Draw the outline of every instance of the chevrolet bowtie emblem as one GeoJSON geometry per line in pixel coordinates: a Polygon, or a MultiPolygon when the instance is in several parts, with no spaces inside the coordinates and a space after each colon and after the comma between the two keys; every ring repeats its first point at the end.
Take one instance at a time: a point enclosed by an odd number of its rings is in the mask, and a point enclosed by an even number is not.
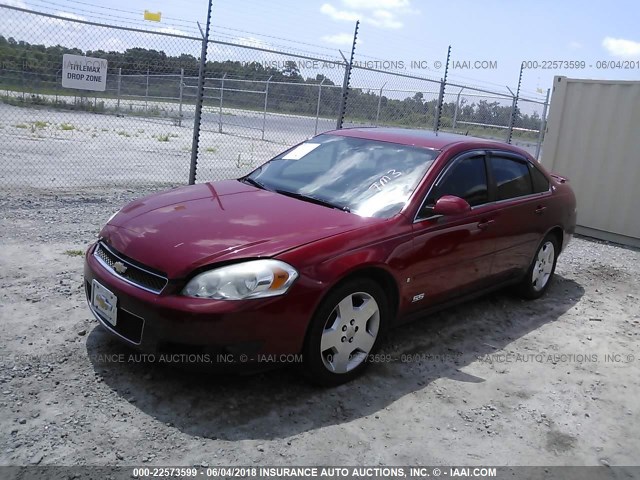
{"type": "Polygon", "coordinates": [[[113,268],[116,272],[120,274],[124,274],[127,270],[128,267],[124,264],[122,262],[118,261],[113,264],[113,268]]]}

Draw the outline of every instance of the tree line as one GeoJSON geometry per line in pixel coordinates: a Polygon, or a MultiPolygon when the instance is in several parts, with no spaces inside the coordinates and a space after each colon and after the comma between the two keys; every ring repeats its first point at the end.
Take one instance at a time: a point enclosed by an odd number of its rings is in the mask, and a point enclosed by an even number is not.
{"type": "MultiPolygon", "coordinates": [[[[120,71],[120,93],[125,95],[178,98],[181,86],[175,76],[185,73],[183,97],[187,102],[195,96],[195,81],[199,68],[199,59],[190,54],[168,55],[164,51],[135,47],[124,51],[84,50],[59,45],[51,46],[39,45],[0,36],[0,84],[5,88],[22,89],[35,94],[61,90],[60,79],[63,54],[85,55],[108,60],[108,79],[106,96],[113,96],[120,71]],[[160,77],[171,74],[175,77],[160,77]]],[[[224,74],[223,106],[228,107],[245,108],[258,110],[264,107],[266,80],[270,77],[267,110],[294,114],[315,115],[318,107],[321,116],[334,117],[338,115],[342,92],[335,82],[322,73],[305,78],[295,61],[277,62],[243,62],[232,60],[206,62],[207,77],[214,78],[207,82],[206,104],[212,106],[218,105],[224,74]]],[[[351,88],[348,95],[347,110],[347,121],[422,127],[432,127],[437,110],[437,98],[425,99],[421,92],[401,98],[393,98],[389,95],[380,95],[376,88],[351,88]]],[[[442,106],[441,125],[451,127],[455,116],[460,130],[477,128],[470,124],[477,123],[505,126],[509,124],[511,112],[510,101],[473,100],[462,95],[459,100],[448,95],[442,106]]],[[[541,119],[535,111],[531,116],[515,109],[515,126],[535,130],[539,129],[541,119]]],[[[344,69],[336,69],[336,75],[341,81],[344,69]]]]}

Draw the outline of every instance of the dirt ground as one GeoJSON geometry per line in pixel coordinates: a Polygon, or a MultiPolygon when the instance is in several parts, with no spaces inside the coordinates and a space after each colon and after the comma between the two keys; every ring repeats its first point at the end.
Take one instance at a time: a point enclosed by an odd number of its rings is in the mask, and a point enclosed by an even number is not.
{"type": "Polygon", "coordinates": [[[48,193],[31,190],[1,195],[0,206],[0,465],[308,465],[634,465],[640,458],[640,354],[638,346],[640,327],[640,251],[577,237],[559,259],[556,281],[543,299],[527,303],[502,292],[437,314],[393,331],[383,350],[392,360],[372,365],[364,378],[328,391],[307,385],[291,368],[250,376],[224,376],[190,373],[163,365],[105,360],[131,351],[110,339],[87,309],[82,286],[82,258],[76,250],[84,250],[109,216],[127,201],[151,190],[136,189],[48,193]]]}

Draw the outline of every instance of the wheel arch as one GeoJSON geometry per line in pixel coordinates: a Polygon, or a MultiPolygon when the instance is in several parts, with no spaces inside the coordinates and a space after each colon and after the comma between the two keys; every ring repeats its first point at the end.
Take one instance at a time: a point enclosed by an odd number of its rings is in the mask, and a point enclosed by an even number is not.
{"type": "MultiPolygon", "coordinates": [[[[399,311],[400,301],[400,294],[399,287],[395,279],[391,273],[383,267],[375,265],[363,265],[344,273],[339,279],[328,288],[317,304],[313,314],[314,315],[330,294],[347,282],[360,278],[369,279],[375,281],[382,289],[386,297],[390,311],[389,314],[389,326],[393,324],[399,311]]],[[[305,332],[305,339],[303,343],[306,343],[312,323],[310,321],[305,332]]]]}
{"type": "Polygon", "coordinates": [[[348,281],[358,278],[368,278],[373,280],[381,286],[387,298],[390,311],[390,322],[392,323],[398,313],[400,296],[398,284],[392,274],[385,269],[381,267],[370,265],[372,266],[362,266],[350,272],[346,275],[329,290],[330,291],[342,284],[348,281]]]}
{"type": "Polygon", "coordinates": [[[549,230],[545,236],[545,237],[551,235],[552,235],[557,239],[558,243],[559,250],[562,251],[564,244],[563,246],[564,236],[564,230],[559,226],[554,226],[549,230]]]}

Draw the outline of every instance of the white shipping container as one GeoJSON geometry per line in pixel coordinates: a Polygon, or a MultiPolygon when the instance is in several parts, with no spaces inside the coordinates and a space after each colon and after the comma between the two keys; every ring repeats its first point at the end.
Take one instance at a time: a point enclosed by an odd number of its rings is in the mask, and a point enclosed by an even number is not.
{"type": "Polygon", "coordinates": [[[554,79],[554,84],[541,163],[549,170],[567,177],[576,194],[578,214],[576,232],[594,237],[640,247],[640,81],[617,81],[573,79],[557,75],[554,79]]]}

